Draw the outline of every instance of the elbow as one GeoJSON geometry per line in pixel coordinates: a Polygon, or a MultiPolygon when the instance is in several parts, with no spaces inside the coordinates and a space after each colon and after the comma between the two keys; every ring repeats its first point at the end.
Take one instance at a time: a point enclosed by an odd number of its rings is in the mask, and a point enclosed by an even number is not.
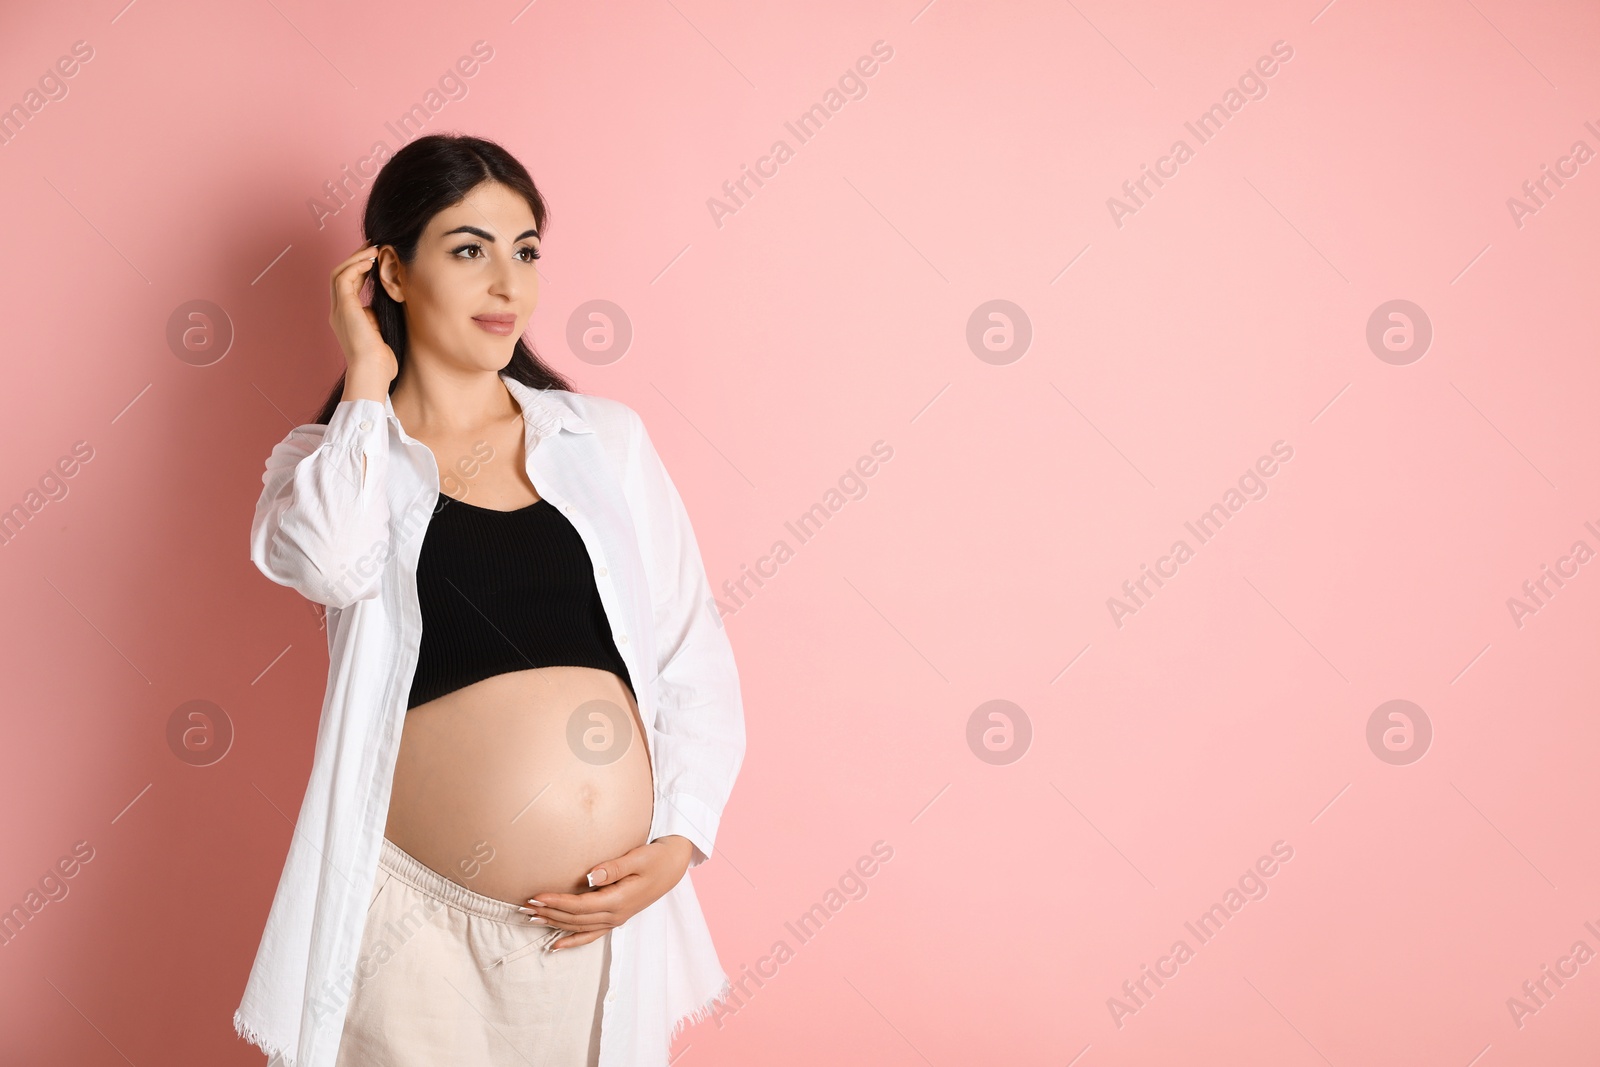
{"type": "Polygon", "coordinates": [[[287,536],[281,527],[253,538],[251,558],[259,570],[274,583],[292,588],[308,599],[333,609],[344,609],[359,601],[376,598],[379,594],[386,555],[380,551],[371,551],[352,558],[346,558],[337,553],[310,551],[287,536]]]}

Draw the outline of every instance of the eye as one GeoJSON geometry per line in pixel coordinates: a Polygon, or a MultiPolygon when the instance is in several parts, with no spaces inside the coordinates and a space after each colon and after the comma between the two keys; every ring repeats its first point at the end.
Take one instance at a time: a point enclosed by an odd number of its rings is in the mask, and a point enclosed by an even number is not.
{"type": "MultiPolygon", "coordinates": [[[[480,256],[461,256],[463,252],[471,251],[480,253],[484,252],[481,243],[474,242],[460,246],[452,251],[453,255],[462,258],[470,259],[483,258],[480,256]]],[[[517,250],[518,254],[526,252],[530,254],[522,261],[527,262],[541,258],[541,254],[538,248],[531,246],[525,246],[517,250]]]]}

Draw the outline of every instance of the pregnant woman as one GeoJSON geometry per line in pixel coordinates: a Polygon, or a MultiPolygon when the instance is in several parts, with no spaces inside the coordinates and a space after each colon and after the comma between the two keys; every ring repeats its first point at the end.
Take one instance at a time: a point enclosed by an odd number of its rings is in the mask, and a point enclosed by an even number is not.
{"type": "Polygon", "coordinates": [[[333,270],[330,321],[348,365],[317,421],[293,429],[269,457],[252,530],[252,559],[267,576],[326,606],[330,670],[308,788],[235,1027],[278,1063],[299,1067],[664,1065],[677,1028],[708,1013],[729,990],[686,871],[707,859],[745,748],[738,674],[683,504],[636,412],[618,401],[577,393],[521,339],[537,302],[546,205],[525,169],[496,143],[467,136],[429,135],[402,147],[375,178],[363,220],[368,243],[333,270]]]}

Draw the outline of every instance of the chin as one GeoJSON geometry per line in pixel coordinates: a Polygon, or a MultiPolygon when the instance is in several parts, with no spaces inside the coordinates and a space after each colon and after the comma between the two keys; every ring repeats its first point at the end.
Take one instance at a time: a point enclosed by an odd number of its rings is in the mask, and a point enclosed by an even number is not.
{"type": "Polygon", "coordinates": [[[495,345],[486,349],[481,347],[476,350],[477,359],[473,362],[480,368],[487,370],[497,370],[502,369],[509,363],[514,351],[514,338],[509,338],[506,343],[495,345]]]}

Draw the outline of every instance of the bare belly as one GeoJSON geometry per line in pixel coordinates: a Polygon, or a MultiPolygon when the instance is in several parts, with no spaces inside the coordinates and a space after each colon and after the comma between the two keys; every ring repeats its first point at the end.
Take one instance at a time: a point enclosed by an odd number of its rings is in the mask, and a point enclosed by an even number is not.
{"type": "Polygon", "coordinates": [[[385,832],[389,839],[431,869],[487,897],[521,904],[538,892],[587,892],[586,873],[597,864],[646,843],[653,810],[653,778],[637,706],[627,686],[613,673],[591,668],[562,666],[498,674],[411,709],[406,715],[385,832]]]}

